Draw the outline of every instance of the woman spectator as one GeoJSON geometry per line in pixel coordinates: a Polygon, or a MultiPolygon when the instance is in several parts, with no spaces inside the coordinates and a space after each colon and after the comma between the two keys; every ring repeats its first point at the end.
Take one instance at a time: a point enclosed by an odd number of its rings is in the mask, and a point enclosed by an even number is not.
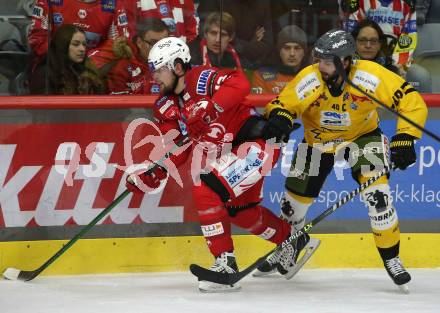
{"type": "Polygon", "coordinates": [[[379,1],[375,0],[338,0],[340,7],[340,13],[342,20],[343,29],[348,32],[352,32],[360,22],[367,19],[375,21],[386,35],[394,37],[395,45],[393,48],[392,58],[402,75],[412,63],[412,56],[417,44],[417,28],[416,21],[415,0],[383,0],[379,1]]]}
{"type": "Polygon", "coordinates": [[[398,67],[393,64],[392,54],[392,50],[388,47],[386,38],[380,26],[375,22],[371,20],[362,20],[352,32],[352,35],[356,41],[356,52],[359,58],[361,59],[373,61],[398,74],[400,73],[398,67]]]}
{"type": "Polygon", "coordinates": [[[98,71],[89,61],[86,57],[86,36],[83,30],[71,24],[64,24],[56,31],[53,39],[50,44],[49,50],[44,61],[37,66],[32,75],[30,81],[30,91],[34,94],[62,94],[66,95],[79,94],[101,94],[105,93],[105,86],[99,75],[98,71]]]}
{"type": "Polygon", "coordinates": [[[57,29],[65,24],[72,24],[80,27],[86,31],[87,43],[88,50],[96,47],[106,39],[113,39],[120,36],[129,37],[129,31],[127,17],[123,2],[119,0],[78,0],[72,1],[50,0],[35,0],[32,11],[32,22],[29,29],[28,38],[29,44],[33,53],[33,67],[40,63],[47,52],[49,43],[57,29]]]}

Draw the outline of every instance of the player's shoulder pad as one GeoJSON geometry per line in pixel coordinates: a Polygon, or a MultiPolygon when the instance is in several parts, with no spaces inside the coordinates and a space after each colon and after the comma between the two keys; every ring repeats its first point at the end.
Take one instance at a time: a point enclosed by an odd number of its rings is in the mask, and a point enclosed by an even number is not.
{"type": "Polygon", "coordinates": [[[368,69],[375,70],[384,68],[382,66],[382,65],[377,62],[369,60],[360,59],[356,59],[352,61],[352,67],[357,69],[358,68],[368,69]]]}
{"type": "Polygon", "coordinates": [[[374,93],[379,85],[384,76],[388,78],[387,73],[391,75],[396,75],[386,70],[381,65],[375,62],[366,60],[357,60],[352,66],[351,72],[353,84],[363,87],[364,90],[374,93]]]}
{"type": "Polygon", "coordinates": [[[228,76],[231,71],[226,71],[220,70],[214,67],[204,66],[199,66],[194,68],[193,68],[185,74],[185,81],[187,88],[188,92],[193,93],[192,96],[206,96],[211,97],[214,93],[216,84],[222,83],[219,80],[222,76],[222,82],[225,80],[225,76],[228,76]]]}
{"type": "Polygon", "coordinates": [[[346,13],[353,13],[359,10],[359,0],[341,0],[341,1],[340,5],[343,12],[346,13]]]}
{"type": "Polygon", "coordinates": [[[193,68],[185,74],[185,81],[188,91],[196,93],[191,96],[212,96],[214,88],[215,79],[218,75],[218,69],[212,67],[204,66],[199,66],[193,68]]]}
{"type": "Polygon", "coordinates": [[[295,93],[297,97],[300,101],[305,99],[310,96],[322,89],[323,83],[319,72],[316,65],[309,65],[299,72],[292,82],[285,86],[295,93]]]}
{"type": "Polygon", "coordinates": [[[159,98],[155,101],[154,108],[155,117],[159,120],[164,120],[175,119],[178,117],[179,107],[178,109],[179,101],[178,96],[176,95],[167,95],[159,98]]]}

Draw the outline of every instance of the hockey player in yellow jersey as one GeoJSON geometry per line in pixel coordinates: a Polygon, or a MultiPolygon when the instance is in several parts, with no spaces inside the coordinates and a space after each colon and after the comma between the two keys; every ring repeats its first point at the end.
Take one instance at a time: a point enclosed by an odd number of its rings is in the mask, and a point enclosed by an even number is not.
{"type": "MultiPolygon", "coordinates": [[[[352,55],[355,51],[355,42],[351,35],[341,30],[331,30],[318,39],[314,48],[314,64],[302,70],[285,88],[282,93],[266,106],[267,125],[264,131],[266,139],[275,137],[278,141],[287,141],[295,119],[301,119],[304,127],[304,139],[297,149],[285,184],[286,192],[281,204],[282,216],[291,223],[294,230],[298,230],[303,226],[306,213],[313,201],[318,195],[327,177],[337,160],[346,160],[350,165],[353,178],[360,184],[389,164],[389,160],[402,171],[417,160],[413,141],[421,137],[421,131],[402,119],[398,117],[396,133],[392,138],[390,143],[380,130],[377,110],[378,104],[369,97],[369,94],[422,127],[427,117],[427,107],[419,93],[399,76],[376,63],[364,60],[353,60],[352,55]],[[367,94],[362,93],[346,82],[346,77],[367,94]]],[[[397,214],[393,204],[387,177],[383,176],[361,193],[362,200],[368,209],[371,226],[377,248],[384,263],[385,268],[396,285],[403,286],[412,279],[403,266],[399,256],[400,233],[397,214]]],[[[263,265],[259,267],[259,275],[272,271],[283,260],[282,256],[274,254],[269,257],[263,265]]]]}

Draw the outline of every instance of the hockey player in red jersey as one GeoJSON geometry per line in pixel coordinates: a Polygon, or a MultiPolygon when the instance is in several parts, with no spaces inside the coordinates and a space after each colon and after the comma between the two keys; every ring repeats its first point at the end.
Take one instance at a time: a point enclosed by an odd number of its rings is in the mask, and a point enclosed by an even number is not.
{"type": "MultiPolygon", "coordinates": [[[[234,272],[238,271],[231,234],[231,223],[241,227],[258,236],[278,245],[289,236],[291,227],[287,222],[274,215],[271,211],[259,204],[264,175],[271,170],[277,159],[279,152],[275,145],[262,139],[263,134],[270,123],[258,115],[256,111],[245,99],[250,90],[250,85],[242,72],[233,70],[221,70],[212,67],[202,66],[191,69],[189,48],[181,39],[170,37],[161,40],[154,45],[149,54],[149,64],[154,80],[158,83],[162,97],[157,100],[154,106],[155,117],[159,128],[163,131],[177,129],[180,133],[178,139],[188,135],[192,142],[192,155],[201,154],[208,159],[208,166],[202,170],[193,155],[191,175],[196,178],[193,183],[192,192],[193,198],[200,220],[202,232],[215,261],[210,269],[213,271],[234,272]],[[209,160],[209,154],[214,151],[214,157],[209,160]]],[[[165,168],[159,168],[151,174],[130,175],[126,185],[129,190],[137,192],[145,187],[156,188],[167,175],[165,168]]],[[[282,260],[278,269],[282,273],[288,273],[296,256],[296,246],[288,244],[282,251],[282,260]]],[[[199,280],[199,289],[203,292],[232,291],[240,288],[237,284],[228,286],[199,280]]],[[[307,235],[297,241],[304,246],[308,240],[307,235]]],[[[173,160],[177,165],[185,160],[181,157],[173,160]]]]}
{"type": "Polygon", "coordinates": [[[73,24],[83,29],[86,34],[88,48],[94,48],[101,42],[106,39],[113,39],[119,36],[129,37],[127,16],[123,4],[122,0],[82,0],[78,1],[68,0],[36,0],[32,13],[32,23],[29,31],[28,38],[30,46],[36,58],[35,65],[46,54],[48,47],[48,43],[52,34],[63,24],[73,24]]]}

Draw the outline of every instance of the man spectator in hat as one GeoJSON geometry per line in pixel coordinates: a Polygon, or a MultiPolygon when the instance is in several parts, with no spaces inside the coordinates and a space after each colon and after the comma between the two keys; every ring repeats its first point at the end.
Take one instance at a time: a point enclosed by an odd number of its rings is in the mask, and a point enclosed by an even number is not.
{"type": "Polygon", "coordinates": [[[252,93],[262,94],[260,93],[279,94],[286,84],[294,78],[299,71],[309,64],[309,59],[307,56],[307,37],[304,31],[299,27],[295,25],[287,25],[278,34],[277,39],[276,50],[271,59],[269,66],[262,67],[255,71],[252,76],[252,93]]]}

